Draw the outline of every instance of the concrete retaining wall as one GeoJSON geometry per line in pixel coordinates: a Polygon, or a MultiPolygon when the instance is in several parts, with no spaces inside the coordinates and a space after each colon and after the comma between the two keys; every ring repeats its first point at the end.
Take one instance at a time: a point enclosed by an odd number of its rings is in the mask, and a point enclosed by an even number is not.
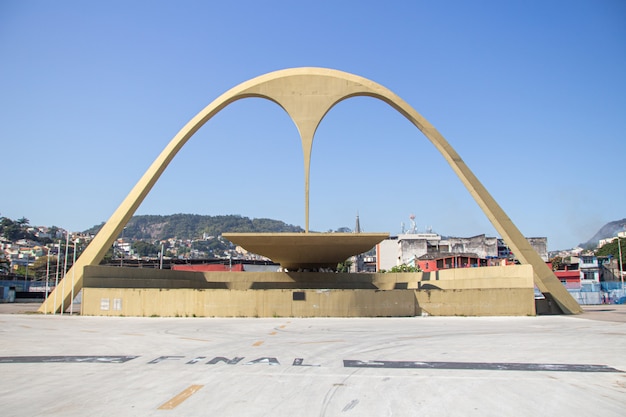
{"type": "Polygon", "coordinates": [[[306,290],[302,291],[284,290],[200,290],[178,289],[120,289],[84,288],[82,314],[88,315],[139,316],[220,317],[373,317],[414,316],[416,304],[413,291],[337,290],[306,290]]]}
{"type": "Polygon", "coordinates": [[[142,316],[267,317],[372,317],[428,315],[457,315],[472,316],[495,315],[535,315],[532,266],[526,265],[520,266],[454,269],[429,274],[415,273],[360,274],[241,272],[195,272],[91,266],[85,268],[82,309],[82,314],[89,315],[142,316]]]}

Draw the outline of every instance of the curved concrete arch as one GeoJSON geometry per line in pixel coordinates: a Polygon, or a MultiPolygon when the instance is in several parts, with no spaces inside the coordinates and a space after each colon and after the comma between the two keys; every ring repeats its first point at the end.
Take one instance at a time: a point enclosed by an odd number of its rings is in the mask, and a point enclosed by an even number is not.
{"type": "Polygon", "coordinates": [[[227,91],[202,110],[182,128],[161,153],[109,219],[66,276],[70,279],[74,277],[72,284],[65,286],[65,290],[59,298],[54,294],[61,290],[57,287],[39,311],[59,311],[71,301],[72,289],[79,290],[82,286],[82,273],[84,266],[98,264],[175,155],[196,131],[222,109],[234,101],[248,97],[261,97],[275,102],[287,112],[296,125],[301,139],[304,158],[305,180],[305,228],[308,233],[309,205],[309,177],[311,152],[314,135],[321,121],[331,108],[341,101],[354,96],[370,96],[384,101],[402,114],[428,138],[445,158],[497,230],[522,263],[533,265],[536,286],[548,297],[553,298],[565,313],[579,313],[583,311],[550,270],[521,233],[456,152],[436,129],[424,118],[403,100],[385,87],[365,78],[341,71],[322,68],[294,68],[269,73],[249,80],[227,91]]]}

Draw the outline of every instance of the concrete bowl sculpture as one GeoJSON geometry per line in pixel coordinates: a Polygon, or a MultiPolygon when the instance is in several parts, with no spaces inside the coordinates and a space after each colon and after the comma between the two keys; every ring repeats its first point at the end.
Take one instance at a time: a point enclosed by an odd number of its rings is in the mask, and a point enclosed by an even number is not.
{"type": "Polygon", "coordinates": [[[222,233],[224,238],[252,253],[266,257],[279,264],[288,271],[295,271],[305,269],[336,268],[337,264],[345,261],[352,256],[366,252],[380,242],[388,237],[390,233],[222,233]]]}

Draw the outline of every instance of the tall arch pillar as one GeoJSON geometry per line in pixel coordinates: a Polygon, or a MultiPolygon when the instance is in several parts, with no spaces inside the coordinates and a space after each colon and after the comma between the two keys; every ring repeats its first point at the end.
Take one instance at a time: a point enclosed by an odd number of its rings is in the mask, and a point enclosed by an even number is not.
{"type": "Polygon", "coordinates": [[[315,132],[321,121],[330,109],[340,101],[355,96],[369,96],[382,100],[401,113],[422,132],[441,153],[496,229],[521,263],[533,265],[535,283],[540,291],[557,303],[563,312],[573,315],[582,312],[581,308],[517,228],[444,137],[425,119],[402,99],[383,86],[365,78],[336,70],[321,68],[295,68],[268,73],[245,82],[224,93],[189,121],[169,143],[105,224],[65,277],[74,280],[70,285],[58,286],[40,308],[42,312],[58,312],[71,301],[71,294],[81,289],[84,266],[98,264],[176,154],[198,129],[222,109],[234,101],[249,97],[261,97],[275,102],[287,112],[299,131],[304,156],[305,190],[305,231],[309,232],[309,178],[311,153],[315,132]]]}

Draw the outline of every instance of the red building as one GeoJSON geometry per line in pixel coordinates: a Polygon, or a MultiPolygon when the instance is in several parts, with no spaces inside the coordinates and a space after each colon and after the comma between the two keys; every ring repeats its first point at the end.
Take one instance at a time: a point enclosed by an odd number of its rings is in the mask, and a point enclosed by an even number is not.
{"type": "Polygon", "coordinates": [[[243,264],[234,264],[231,266],[223,264],[197,264],[193,265],[189,264],[185,264],[183,265],[172,265],[171,268],[173,270],[190,271],[199,272],[240,272],[244,271],[243,264]]]}
{"type": "MultiPolygon", "coordinates": [[[[580,271],[577,264],[567,265],[562,265],[563,269],[559,269],[553,272],[559,280],[563,283],[566,288],[571,289],[581,289],[581,276],[580,271]]],[[[548,266],[552,266],[549,263],[548,266]]]]}
{"type": "Polygon", "coordinates": [[[473,253],[438,253],[436,254],[427,254],[413,260],[413,265],[416,263],[423,272],[430,272],[445,269],[459,268],[480,267],[502,265],[503,259],[484,259],[473,253]]]}

